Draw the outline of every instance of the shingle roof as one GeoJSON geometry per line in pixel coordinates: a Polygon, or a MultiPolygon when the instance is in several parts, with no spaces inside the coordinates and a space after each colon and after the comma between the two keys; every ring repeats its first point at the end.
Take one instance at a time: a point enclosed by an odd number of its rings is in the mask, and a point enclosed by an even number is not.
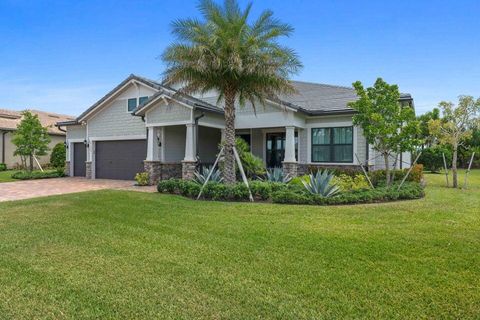
{"type": "MultiPolygon", "coordinates": [[[[37,110],[28,110],[33,114],[37,115],[43,127],[47,127],[49,133],[56,135],[64,135],[66,134],[54,125],[58,122],[65,121],[70,121],[74,119],[74,117],[66,115],[48,112],[37,110]]],[[[16,130],[17,126],[21,121],[22,117],[22,111],[17,111],[4,109],[0,109],[0,130],[16,130]]]]}
{"type": "MultiPolygon", "coordinates": [[[[280,96],[278,101],[274,101],[309,115],[331,114],[342,113],[352,113],[355,111],[348,107],[348,103],[356,100],[357,96],[355,90],[350,87],[340,86],[299,81],[291,81],[297,92],[291,95],[280,96]]],[[[65,121],[57,124],[62,125],[67,125],[76,124],[97,107],[112,96],[121,88],[131,80],[135,80],[143,83],[159,91],[136,109],[133,114],[141,114],[145,107],[149,105],[156,97],[163,94],[170,97],[197,108],[215,112],[223,112],[223,108],[217,105],[218,96],[213,95],[206,97],[196,97],[182,93],[177,90],[156,81],[132,74],[79,116],[75,121],[65,121]]],[[[410,94],[401,94],[400,100],[413,100],[410,94]]]]}

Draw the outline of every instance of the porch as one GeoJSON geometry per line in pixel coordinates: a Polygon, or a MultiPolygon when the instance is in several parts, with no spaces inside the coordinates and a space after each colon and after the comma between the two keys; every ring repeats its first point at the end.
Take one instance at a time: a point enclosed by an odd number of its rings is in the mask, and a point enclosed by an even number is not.
{"type": "MultiPolygon", "coordinates": [[[[219,151],[219,146],[222,140],[224,128],[218,126],[214,127],[203,124],[188,123],[183,125],[150,126],[147,130],[147,155],[144,164],[145,171],[149,172],[152,184],[162,180],[173,178],[193,179],[195,170],[200,166],[207,166],[213,164],[219,151]]],[[[245,129],[236,130],[237,137],[243,138],[250,147],[251,152],[262,160],[267,168],[278,167],[283,167],[286,172],[293,176],[297,176],[298,168],[298,161],[304,154],[306,158],[306,142],[301,143],[305,130],[291,126],[284,127],[245,129]]]]}

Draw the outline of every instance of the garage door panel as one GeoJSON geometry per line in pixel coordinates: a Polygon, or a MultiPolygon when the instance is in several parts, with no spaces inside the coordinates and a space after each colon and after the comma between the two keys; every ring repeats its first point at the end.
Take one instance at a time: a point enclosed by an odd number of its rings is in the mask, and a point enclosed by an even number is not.
{"type": "Polygon", "coordinates": [[[96,178],[110,179],[133,180],[135,176],[135,174],[144,170],[143,162],[146,157],[147,147],[146,140],[123,140],[121,141],[97,141],[95,151],[96,178]]]}

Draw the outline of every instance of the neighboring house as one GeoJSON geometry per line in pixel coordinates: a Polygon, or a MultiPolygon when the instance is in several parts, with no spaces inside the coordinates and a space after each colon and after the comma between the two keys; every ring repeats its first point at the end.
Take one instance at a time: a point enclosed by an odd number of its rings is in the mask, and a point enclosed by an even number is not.
{"type": "MultiPolygon", "coordinates": [[[[17,126],[22,121],[22,111],[19,111],[0,109],[0,163],[5,163],[8,168],[17,168],[21,166],[21,160],[19,156],[14,156],[16,146],[12,143],[12,139],[17,126]]],[[[60,121],[68,121],[74,119],[74,117],[36,110],[28,110],[33,114],[37,115],[43,127],[47,127],[51,140],[49,145],[50,151],[58,142],[65,142],[65,132],[56,127],[56,123],[60,121]]],[[[46,155],[37,157],[41,165],[49,163],[50,159],[50,152],[46,155]]]]}
{"type": "MultiPolygon", "coordinates": [[[[85,176],[89,178],[132,179],[136,173],[144,170],[150,172],[153,181],[175,177],[191,178],[193,171],[197,165],[214,163],[224,127],[223,109],[217,105],[218,95],[214,93],[197,96],[187,95],[160,83],[137,76],[131,75],[73,121],[58,123],[67,128],[67,173],[73,176],[85,176]]],[[[252,153],[263,159],[267,167],[280,167],[294,175],[306,172],[309,167],[347,167],[359,169],[355,153],[362,162],[374,158],[374,151],[368,146],[360,128],[352,125],[353,110],[346,105],[357,98],[354,89],[347,87],[292,81],[297,91],[296,95],[281,97],[281,101],[269,101],[265,106],[259,105],[254,113],[252,106],[237,107],[236,122],[237,135],[243,138],[249,143],[252,153]]],[[[368,163],[371,170],[383,167],[383,159],[379,158],[368,163]]],[[[408,94],[402,94],[400,101],[413,107],[413,98],[408,94]]],[[[409,163],[410,155],[406,153],[401,156],[403,161],[409,163]]],[[[402,166],[399,160],[397,167],[402,166]]]]}

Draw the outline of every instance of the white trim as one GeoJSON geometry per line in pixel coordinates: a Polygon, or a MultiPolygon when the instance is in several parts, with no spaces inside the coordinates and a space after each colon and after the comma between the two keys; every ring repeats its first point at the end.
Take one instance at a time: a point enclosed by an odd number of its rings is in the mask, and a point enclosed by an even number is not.
{"type": "Polygon", "coordinates": [[[82,139],[79,138],[75,139],[70,139],[66,140],[67,144],[68,144],[69,162],[70,167],[69,170],[69,176],[72,177],[73,177],[74,173],[74,143],[84,143],[85,139],[82,139]]]}
{"type": "Polygon", "coordinates": [[[152,123],[146,124],[146,127],[157,127],[168,126],[183,125],[190,124],[192,123],[188,120],[181,120],[177,121],[173,121],[161,123],[152,123]]]}
{"type": "Polygon", "coordinates": [[[117,136],[113,136],[93,137],[88,138],[92,141],[108,141],[127,140],[146,140],[147,138],[146,134],[144,135],[131,135],[117,136]]]}
{"type": "Polygon", "coordinates": [[[199,120],[198,124],[199,126],[208,127],[219,129],[223,129],[225,128],[224,124],[222,127],[222,125],[214,124],[202,121],[199,120]]]}
{"type": "Polygon", "coordinates": [[[183,106],[193,110],[194,109],[193,107],[178,100],[165,95],[166,94],[162,94],[158,96],[149,103],[150,105],[149,107],[145,106],[137,111],[136,114],[138,114],[142,112],[146,109],[145,114],[150,110],[153,109],[154,105],[158,102],[159,99],[163,99],[165,104],[165,99],[173,101],[183,106]]]}
{"type": "Polygon", "coordinates": [[[133,98],[119,99],[116,100],[125,100],[126,104],[126,113],[128,114],[132,114],[135,109],[137,108],[139,101],[138,97],[137,98],[133,98]],[[136,104],[134,109],[131,111],[128,110],[128,102],[129,100],[133,100],[134,99],[136,100],[136,104]]]}

